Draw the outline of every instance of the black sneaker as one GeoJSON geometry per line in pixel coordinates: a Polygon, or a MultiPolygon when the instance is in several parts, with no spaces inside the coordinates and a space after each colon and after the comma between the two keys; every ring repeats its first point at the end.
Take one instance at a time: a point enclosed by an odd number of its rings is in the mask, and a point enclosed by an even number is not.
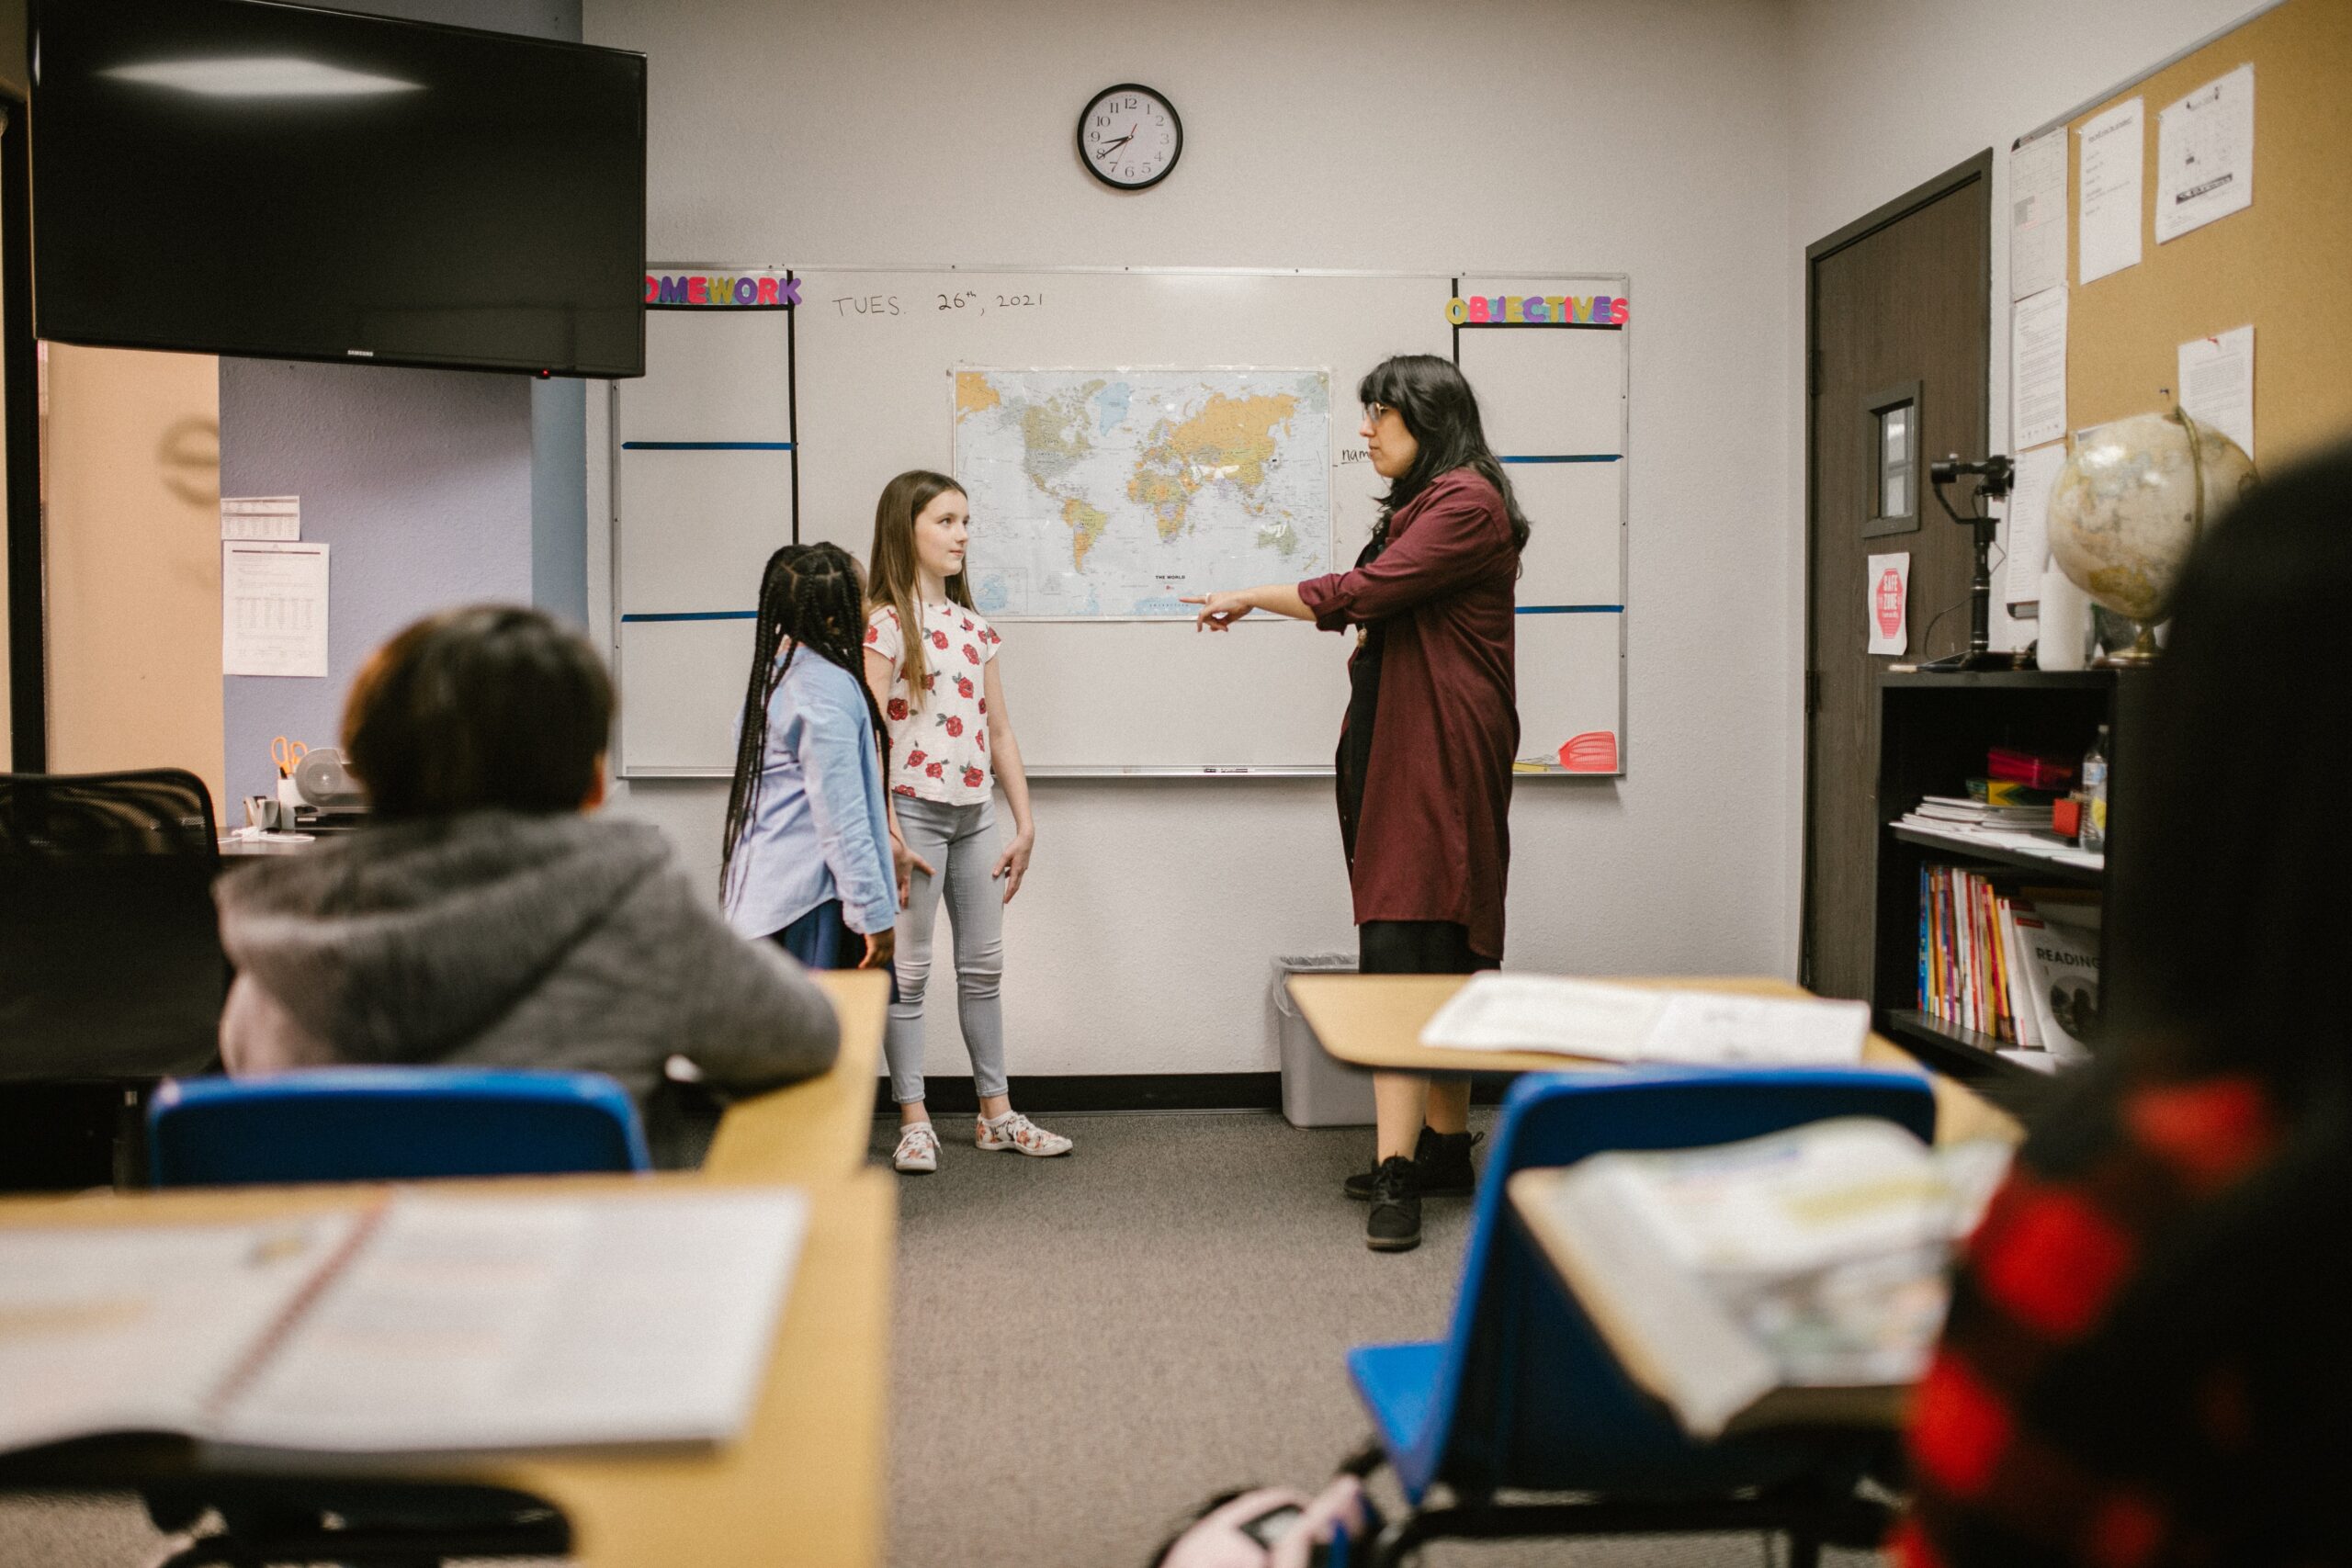
{"type": "MultiPolygon", "coordinates": [[[[1414,1161],[1419,1174],[1420,1193],[1425,1196],[1467,1196],[1475,1192],[1475,1176],[1470,1151],[1484,1139],[1484,1133],[1440,1134],[1424,1126],[1419,1133],[1414,1161]]],[[[1343,1185],[1347,1198],[1366,1202],[1372,1199],[1377,1168],[1347,1176],[1343,1185]]]]}
{"type": "Polygon", "coordinates": [[[1402,1156],[1390,1156],[1374,1174],[1374,1189],[1365,1233],[1366,1246],[1374,1251],[1396,1252],[1417,1248],[1420,1239],[1420,1196],[1414,1162],[1402,1156]]]}

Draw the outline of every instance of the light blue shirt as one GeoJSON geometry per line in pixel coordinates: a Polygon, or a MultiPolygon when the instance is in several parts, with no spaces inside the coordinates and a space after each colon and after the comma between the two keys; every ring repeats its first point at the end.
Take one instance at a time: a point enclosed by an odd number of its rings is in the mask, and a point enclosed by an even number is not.
{"type": "Polygon", "coordinates": [[[898,911],[879,755],[869,710],[857,676],[805,649],[794,658],[769,698],[762,781],[752,819],[745,825],[731,868],[726,916],[735,931],[755,940],[781,930],[828,900],[840,898],[845,925],[863,935],[893,928],[898,911]]]}

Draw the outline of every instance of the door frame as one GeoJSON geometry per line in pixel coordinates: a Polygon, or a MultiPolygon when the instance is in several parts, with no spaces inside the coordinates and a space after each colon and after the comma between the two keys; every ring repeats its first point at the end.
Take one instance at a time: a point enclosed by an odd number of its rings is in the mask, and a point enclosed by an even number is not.
{"type": "Polygon", "coordinates": [[[26,99],[0,90],[0,387],[5,387],[5,415],[0,417],[0,446],[5,446],[6,474],[0,484],[7,566],[4,634],[9,644],[9,746],[0,750],[0,772],[39,773],[47,771],[45,566],[42,537],[38,355],[34,317],[28,110],[26,99]]]}
{"type": "MultiPolygon", "coordinates": [[[[1818,312],[1818,263],[1978,180],[1991,182],[1994,152],[1989,147],[1808,245],[1804,254],[1804,498],[1802,730],[1801,762],[1804,773],[1799,844],[1801,879],[1799,984],[1810,986],[1814,964],[1812,919],[1815,897],[1811,840],[1815,789],[1811,746],[1818,705],[1818,676],[1813,661],[1819,477],[1816,468],[1816,403],[1819,385],[1818,312]]],[[[1989,391],[1992,235],[1988,235],[1982,283],[1989,391]]],[[[1979,400],[1979,421],[1990,419],[1986,400],[1979,400]]]]}

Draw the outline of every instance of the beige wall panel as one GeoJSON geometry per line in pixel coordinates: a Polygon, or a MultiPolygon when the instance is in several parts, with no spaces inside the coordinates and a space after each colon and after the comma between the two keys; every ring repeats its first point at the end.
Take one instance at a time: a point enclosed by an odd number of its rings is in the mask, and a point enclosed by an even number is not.
{"type": "Polygon", "coordinates": [[[210,356],[105,350],[51,344],[48,350],[48,570],[51,768],[61,773],[175,765],[204,778],[224,824],[232,814],[223,806],[218,361],[210,356]]]}

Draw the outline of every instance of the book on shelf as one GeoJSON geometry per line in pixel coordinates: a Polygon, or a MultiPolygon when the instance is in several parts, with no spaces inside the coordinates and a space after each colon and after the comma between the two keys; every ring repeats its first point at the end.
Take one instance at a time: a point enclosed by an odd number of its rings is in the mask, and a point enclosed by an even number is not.
{"type": "Polygon", "coordinates": [[[2044,1048],[2063,1061],[2086,1061],[2098,1027],[2099,1002],[2099,940],[2096,909],[2053,901],[2017,914],[2017,923],[2027,972],[2026,980],[2044,1048]]]}
{"type": "Polygon", "coordinates": [[[1966,795],[1972,800],[1997,807],[2018,807],[2038,806],[2047,808],[2062,796],[2059,791],[2034,788],[2015,780],[1973,777],[1965,781],[1966,795]]]}
{"type": "Polygon", "coordinates": [[[796,1190],[775,1189],[546,1198],[395,1194],[365,1207],[245,1223],[17,1227],[0,1234],[0,1451],[111,1432],[164,1432],[196,1438],[228,1463],[243,1453],[369,1456],[722,1440],[742,1428],[760,1389],[806,1226],[807,1200],[796,1190]]]}
{"type": "Polygon", "coordinates": [[[1985,872],[1925,862],[1920,869],[1918,1009],[1929,1017],[1991,1038],[2013,1059],[2045,1050],[2059,1062],[2080,1060],[2097,1017],[2098,896],[2086,889],[2032,886],[2020,879],[2028,874],[1985,872]]]}
{"type": "Polygon", "coordinates": [[[1949,1299],[1948,1267],[1954,1242],[1972,1229],[2009,1162],[2008,1145],[1979,1142],[1932,1149],[1895,1124],[1871,1117],[1826,1120],[1765,1137],[1706,1148],[1597,1154],[1563,1171],[1521,1172],[1512,1187],[1543,1247],[1633,1380],[1664,1403],[1695,1438],[1786,1424],[1892,1425],[1932,1352],[1949,1299]]]}

